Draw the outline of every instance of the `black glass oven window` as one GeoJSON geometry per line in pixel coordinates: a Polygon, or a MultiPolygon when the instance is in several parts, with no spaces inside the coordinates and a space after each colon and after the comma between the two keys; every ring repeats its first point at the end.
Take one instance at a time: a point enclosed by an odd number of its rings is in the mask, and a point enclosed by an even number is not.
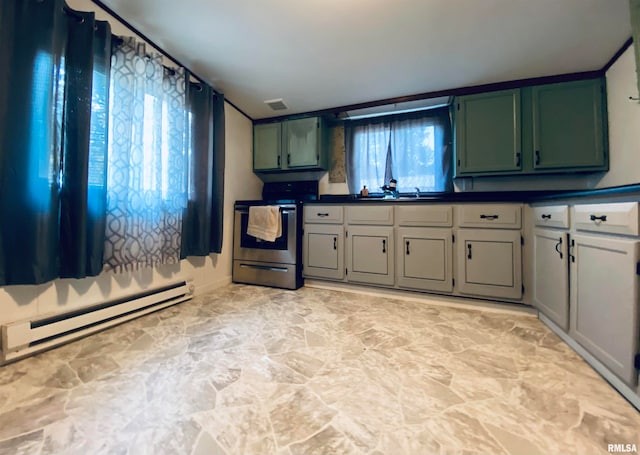
{"type": "Polygon", "coordinates": [[[282,231],[282,235],[273,242],[262,240],[247,234],[248,218],[248,213],[241,213],[241,248],[249,248],[271,250],[287,250],[288,246],[288,212],[281,212],[282,231]]]}

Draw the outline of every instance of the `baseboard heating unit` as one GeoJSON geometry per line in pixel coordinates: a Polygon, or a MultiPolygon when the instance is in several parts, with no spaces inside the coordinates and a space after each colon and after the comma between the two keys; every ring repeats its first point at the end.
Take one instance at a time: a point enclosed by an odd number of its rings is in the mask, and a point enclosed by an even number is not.
{"type": "Polygon", "coordinates": [[[187,300],[193,297],[193,286],[187,282],[183,280],[119,299],[102,303],[97,305],[58,315],[36,319],[19,321],[1,325],[2,347],[0,354],[0,363],[5,363],[64,343],[72,340],[187,300]]]}

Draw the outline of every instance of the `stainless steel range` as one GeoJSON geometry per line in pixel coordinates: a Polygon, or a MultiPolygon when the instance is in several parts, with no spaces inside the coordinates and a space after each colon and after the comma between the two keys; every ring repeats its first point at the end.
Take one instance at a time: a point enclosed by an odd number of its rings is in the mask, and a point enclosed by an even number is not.
{"type": "Polygon", "coordinates": [[[266,182],[263,187],[262,200],[236,201],[234,213],[234,245],[232,278],[234,282],[269,286],[290,289],[297,289],[303,285],[302,270],[302,203],[306,200],[316,200],[318,196],[318,181],[299,181],[297,182],[266,182]],[[250,207],[257,205],[275,205],[279,207],[282,226],[282,235],[273,242],[265,241],[247,234],[250,207]]]}

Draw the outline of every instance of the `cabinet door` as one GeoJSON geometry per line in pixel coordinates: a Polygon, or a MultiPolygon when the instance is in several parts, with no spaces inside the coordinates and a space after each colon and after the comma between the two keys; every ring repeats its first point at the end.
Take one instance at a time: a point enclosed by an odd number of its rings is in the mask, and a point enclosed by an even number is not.
{"type": "Polygon", "coordinates": [[[344,237],[342,225],[327,225],[305,224],[304,231],[304,243],[303,247],[304,263],[303,272],[305,277],[316,277],[343,280],[344,276],[344,237]]]}
{"type": "Polygon", "coordinates": [[[458,233],[457,268],[460,293],[480,296],[511,299],[520,299],[522,295],[522,281],[521,240],[520,231],[468,229],[460,229],[458,233]]]}
{"type": "Polygon", "coordinates": [[[618,376],[629,385],[634,386],[637,381],[637,372],[634,366],[634,358],[638,350],[638,336],[639,332],[638,319],[638,278],[637,274],[638,252],[638,241],[632,240],[582,235],[575,235],[571,242],[571,251],[573,255],[571,266],[571,304],[570,333],[573,338],[618,376]]]}
{"type": "Polygon", "coordinates": [[[460,97],[455,104],[457,110],[455,114],[457,175],[465,175],[499,173],[512,173],[521,169],[521,118],[520,93],[519,89],[514,89],[460,97]]]}
{"type": "Polygon", "coordinates": [[[537,229],[534,234],[534,281],[533,300],[536,307],[566,332],[569,327],[569,270],[567,250],[567,234],[560,231],[537,229]]]}
{"type": "Polygon", "coordinates": [[[315,117],[285,121],[283,125],[283,132],[285,140],[285,149],[287,153],[286,168],[309,167],[315,167],[319,165],[319,119],[315,117]]]}
{"type": "Polygon", "coordinates": [[[347,277],[348,281],[387,285],[393,285],[395,280],[394,269],[393,227],[369,226],[353,226],[349,225],[347,235],[347,277]]]}
{"type": "Polygon", "coordinates": [[[533,125],[533,148],[534,152],[533,165],[535,170],[556,169],[570,169],[579,170],[608,168],[605,155],[603,99],[604,81],[600,79],[574,82],[544,85],[532,87],[533,125]]]}
{"type": "Polygon", "coordinates": [[[280,168],[281,162],[280,156],[281,144],[281,123],[272,123],[268,124],[254,125],[254,138],[253,161],[253,167],[255,171],[276,170],[280,168]]]}
{"type": "Polygon", "coordinates": [[[451,292],[453,288],[452,267],[453,252],[452,247],[452,235],[450,229],[427,228],[399,228],[397,234],[397,251],[398,285],[405,288],[446,292],[451,292]]]}

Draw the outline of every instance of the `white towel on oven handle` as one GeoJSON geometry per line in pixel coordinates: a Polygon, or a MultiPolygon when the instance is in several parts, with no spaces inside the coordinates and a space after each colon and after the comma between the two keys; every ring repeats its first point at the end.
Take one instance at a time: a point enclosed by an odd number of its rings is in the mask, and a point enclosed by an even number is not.
{"type": "Polygon", "coordinates": [[[273,242],[282,235],[282,224],[279,206],[250,206],[248,219],[247,234],[266,241],[273,242]]]}

